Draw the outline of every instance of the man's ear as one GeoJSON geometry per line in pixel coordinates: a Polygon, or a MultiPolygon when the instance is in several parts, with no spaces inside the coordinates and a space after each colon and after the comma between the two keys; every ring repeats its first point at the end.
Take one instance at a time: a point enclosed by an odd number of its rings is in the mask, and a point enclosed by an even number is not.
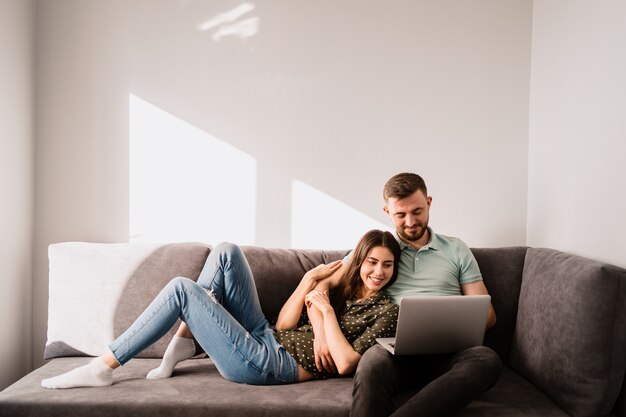
{"type": "Polygon", "coordinates": [[[389,215],[389,210],[387,206],[386,205],[383,207],[383,211],[388,215],[389,215]]]}

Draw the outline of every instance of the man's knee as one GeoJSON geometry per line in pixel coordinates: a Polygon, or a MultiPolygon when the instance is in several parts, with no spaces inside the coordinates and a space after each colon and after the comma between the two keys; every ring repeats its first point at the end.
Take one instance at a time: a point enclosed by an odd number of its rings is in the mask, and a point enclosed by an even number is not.
{"type": "Polygon", "coordinates": [[[482,365],[486,368],[499,370],[501,367],[501,360],[498,354],[490,348],[485,346],[476,346],[467,349],[463,352],[463,356],[468,360],[470,360],[482,365]]]}
{"type": "Polygon", "coordinates": [[[394,376],[393,358],[386,349],[379,345],[374,345],[365,352],[362,356],[357,367],[354,378],[356,384],[361,380],[370,381],[374,381],[382,379],[387,379],[394,376]]]}
{"type": "Polygon", "coordinates": [[[359,417],[366,416],[370,417],[387,416],[392,413],[393,407],[392,397],[397,384],[397,377],[392,356],[386,349],[379,345],[374,345],[365,352],[362,356],[357,367],[354,377],[353,396],[353,400],[350,417],[359,417]]]}
{"type": "Polygon", "coordinates": [[[497,380],[501,372],[502,362],[500,358],[496,352],[489,348],[484,346],[476,346],[464,350],[455,356],[452,365],[452,369],[456,369],[470,373],[476,381],[486,389],[492,386],[497,380]]]}

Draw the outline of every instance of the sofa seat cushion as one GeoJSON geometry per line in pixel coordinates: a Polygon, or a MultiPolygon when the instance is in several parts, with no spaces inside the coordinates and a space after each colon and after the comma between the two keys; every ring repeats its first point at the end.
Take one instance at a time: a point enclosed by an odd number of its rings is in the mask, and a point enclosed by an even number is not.
{"type": "MultiPolygon", "coordinates": [[[[99,388],[81,388],[66,390],[48,390],[40,387],[41,380],[65,372],[88,362],[90,358],[56,358],[20,380],[0,393],[0,417],[69,416],[84,417],[117,416],[183,416],[187,417],[217,415],[221,417],[266,415],[279,416],[348,416],[351,403],[352,378],[346,377],[281,386],[256,386],[231,383],[221,377],[210,359],[192,359],[179,364],[171,378],[163,380],[146,380],[144,376],[161,362],[157,359],[135,359],[114,372],[114,386],[99,388]]],[[[566,413],[544,394],[530,383],[505,365],[495,386],[454,417],[494,416],[501,415],[521,417],[569,417],[566,413]]],[[[408,391],[398,395],[396,403],[400,404],[413,393],[408,391]]]]}
{"type": "Polygon", "coordinates": [[[493,416],[530,417],[571,417],[545,394],[539,390],[532,384],[507,366],[503,366],[499,379],[494,386],[460,412],[453,416],[458,417],[493,416]]]}
{"type": "Polygon", "coordinates": [[[114,372],[114,386],[99,388],[80,388],[65,390],[50,390],[39,387],[41,380],[65,372],[88,362],[90,358],[80,357],[55,359],[21,379],[0,393],[0,417],[32,417],[36,416],[59,417],[73,416],[78,417],[130,416],[134,417],[175,416],[187,417],[217,415],[221,417],[238,416],[307,416],[344,417],[348,415],[351,403],[352,379],[347,377],[280,386],[256,386],[233,383],[222,378],[210,359],[192,359],[179,364],[171,378],[162,380],[146,380],[145,375],[160,363],[160,359],[135,359],[114,372]]]}

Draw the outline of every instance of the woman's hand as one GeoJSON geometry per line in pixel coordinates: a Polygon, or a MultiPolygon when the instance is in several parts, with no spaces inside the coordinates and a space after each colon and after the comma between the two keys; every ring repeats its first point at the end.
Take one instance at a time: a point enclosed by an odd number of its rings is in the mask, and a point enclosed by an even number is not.
{"type": "MultiPolygon", "coordinates": [[[[275,326],[276,330],[286,330],[295,328],[299,320],[302,310],[305,296],[317,286],[321,282],[327,288],[331,288],[330,284],[323,280],[331,276],[342,268],[342,264],[340,260],[325,264],[319,265],[306,273],[297,287],[283,306],[280,312],[275,326]]],[[[320,332],[324,332],[319,326],[315,327],[315,318],[311,319],[314,329],[320,332]]]]}
{"type": "Polygon", "coordinates": [[[314,307],[318,309],[324,316],[328,313],[333,310],[332,305],[331,307],[329,296],[327,291],[320,292],[320,291],[313,290],[305,296],[305,303],[309,308],[314,307]]]}
{"type": "Polygon", "coordinates": [[[337,260],[327,264],[321,264],[312,269],[305,273],[303,280],[308,280],[314,287],[317,282],[329,277],[334,273],[341,268],[342,262],[341,260],[337,260]]]}

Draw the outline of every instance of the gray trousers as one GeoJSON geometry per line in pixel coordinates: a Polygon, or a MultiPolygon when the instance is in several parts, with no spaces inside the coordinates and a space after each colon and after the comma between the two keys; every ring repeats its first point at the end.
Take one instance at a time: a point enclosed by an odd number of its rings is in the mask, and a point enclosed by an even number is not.
{"type": "Polygon", "coordinates": [[[455,354],[410,356],[394,356],[378,344],[367,350],[361,359],[354,377],[353,402],[350,417],[381,417],[426,416],[430,417],[447,416],[463,408],[496,382],[502,365],[499,357],[492,349],[482,346],[470,348],[455,354]],[[405,397],[410,397],[402,404],[394,404],[394,397],[405,397]]]}

